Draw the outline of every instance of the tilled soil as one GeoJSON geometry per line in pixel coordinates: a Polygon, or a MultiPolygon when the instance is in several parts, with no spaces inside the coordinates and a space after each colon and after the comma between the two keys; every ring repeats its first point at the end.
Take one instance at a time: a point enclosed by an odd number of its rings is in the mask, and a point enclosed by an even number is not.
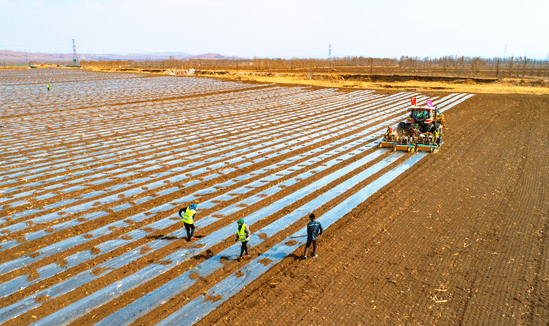
{"type": "Polygon", "coordinates": [[[321,235],[318,258],[304,260],[298,257],[289,257],[201,321],[198,325],[369,325],[376,324],[409,325],[541,325],[549,322],[547,251],[548,247],[549,173],[548,135],[542,126],[549,124],[549,101],[547,97],[477,95],[465,104],[446,113],[445,143],[441,152],[426,158],[321,235]]]}
{"type": "MultiPolygon", "coordinates": [[[[341,156],[360,147],[351,136],[375,126],[380,131],[397,112],[383,116],[380,121],[347,131],[344,126],[325,140],[317,132],[345,123],[351,128],[373,109],[351,112],[358,105],[399,94],[373,93],[377,98],[332,90],[235,83],[171,77],[139,77],[121,74],[51,73],[58,81],[56,88],[66,90],[59,99],[51,90],[44,99],[35,95],[46,77],[31,71],[0,79],[0,86],[13,83],[21,94],[31,93],[11,102],[0,102],[1,124],[16,131],[13,146],[27,142],[20,150],[23,161],[12,153],[0,155],[0,160],[11,163],[0,169],[1,181],[16,180],[0,189],[16,190],[2,198],[0,240],[14,247],[1,248],[0,267],[27,257],[34,261],[0,274],[0,286],[22,279],[32,283],[0,299],[0,310],[30,299],[39,305],[4,323],[8,325],[31,324],[152,266],[172,266],[167,256],[179,250],[204,246],[173,235],[183,228],[176,213],[185,204],[176,201],[198,191],[199,221],[218,214],[219,220],[197,230],[198,240],[331,174],[374,152],[373,148],[323,169],[331,158],[306,165],[307,160],[337,151],[341,156]],[[284,147],[287,151],[270,152],[266,140],[290,144],[281,132],[288,126],[310,138],[284,147]],[[52,290],[84,272],[94,276],[91,281],[59,294],[52,290]],[[246,200],[293,179],[297,182],[262,200],[247,204],[246,200]],[[192,160],[193,167],[173,161],[202,151],[210,145],[219,151],[192,160]],[[136,250],[140,257],[118,268],[107,267],[109,262],[136,250]],[[81,82],[99,82],[93,92],[85,95],[69,92],[81,82]],[[40,252],[81,236],[84,240],[77,245],[44,255],[40,252]],[[223,199],[223,195],[248,184],[251,191],[223,199]],[[89,259],[72,266],[75,255],[89,253],[89,259]],[[237,204],[240,210],[225,216],[218,212],[237,204]],[[211,167],[218,157],[228,157],[223,168],[211,167]],[[53,266],[62,270],[51,277],[40,276],[53,266]],[[278,176],[258,186],[250,185],[266,176],[278,176]],[[200,204],[218,198],[213,207],[200,209],[200,204]],[[79,182],[82,173],[92,170],[95,176],[79,182]],[[155,211],[157,207],[176,202],[171,210],[155,211]],[[292,159],[292,173],[283,174],[288,159],[292,159]],[[153,224],[168,220],[176,221],[165,228],[153,224]],[[296,178],[306,170],[314,174],[303,180],[296,178]],[[346,116],[335,123],[324,115],[346,116]],[[30,180],[38,167],[47,172],[30,180]],[[188,179],[172,182],[169,178],[183,175],[188,179]],[[125,190],[136,187],[141,191],[125,195],[125,190]],[[105,250],[112,241],[121,241],[113,249],[105,250]],[[56,218],[41,223],[41,219],[56,213],[56,218]],[[117,87],[105,87],[113,78],[117,87]],[[81,212],[74,208],[90,202],[81,212]],[[63,229],[57,228],[64,223],[75,223],[63,229]],[[114,196],[110,202],[101,201],[108,195],[114,196]],[[323,148],[341,139],[340,145],[323,148]],[[25,176],[9,177],[24,170],[25,176]],[[164,245],[159,249],[152,249],[159,241],[164,245]],[[126,92],[124,85],[138,88],[126,92]],[[96,197],[81,197],[97,191],[96,197]],[[84,107],[85,96],[92,100],[84,107]],[[21,222],[26,226],[12,231],[21,222]],[[93,234],[103,227],[106,233],[93,234]],[[55,204],[74,199],[63,206],[55,204]],[[41,236],[27,240],[33,233],[41,236]]],[[[417,324],[516,324],[535,325],[547,322],[545,244],[545,227],[548,207],[546,150],[549,138],[540,127],[548,124],[547,97],[476,95],[446,112],[445,144],[439,153],[429,155],[326,230],[320,239],[319,258],[301,259],[302,247],[204,318],[199,324],[417,324]]],[[[91,326],[211,258],[234,243],[231,236],[157,276],[99,306],[91,306],[72,322],[91,326]]],[[[198,282],[136,320],[135,324],[156,324],[190,301],[203,295],[211,303],[222,299],[220,295],[208,295],[208,289],[243,266],[232,257],[221,257],[222,268],[205,277],[193,272],[189,278],[198,282]]],[[[320,188],[252,225],[253,233],[393,154],[387,152],[356,170],[320,188]]],[[[410,153],[319,208],[314,213],[319,216],[408,158],[410,153]]],[[[251,250],[253,259],[304,226],[308,219],[304,216],[251,250]]],[[[442,98],[449,94],[423,94],[442,98]]]]}

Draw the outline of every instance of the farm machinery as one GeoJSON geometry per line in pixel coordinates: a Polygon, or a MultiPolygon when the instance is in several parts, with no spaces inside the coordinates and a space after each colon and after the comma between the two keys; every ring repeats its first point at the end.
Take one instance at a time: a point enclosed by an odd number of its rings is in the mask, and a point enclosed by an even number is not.
{"type": "Polygon", "coordinates": [[[437,152],[442,144],[442,130],[444,123],[444,115],[435,107],[429,99],[424,106],[416,106],[416,98],[412,98],[412,105],[409,109],[410,115],[408,119],[399,123],[396,131],[391,127],[388,128],[379,147],[389,147],[395,150],[412,152],[419,151],[437,152]]]}

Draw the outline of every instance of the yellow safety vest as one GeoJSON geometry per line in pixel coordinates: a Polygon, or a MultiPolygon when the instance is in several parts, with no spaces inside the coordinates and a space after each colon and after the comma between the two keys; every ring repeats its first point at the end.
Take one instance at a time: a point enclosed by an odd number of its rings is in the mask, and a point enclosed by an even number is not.
{"type": "Polygon", "coordinates": [[[197,210],[192,210],[188,208],[187,208],[184,214],[183,213],[182,221],[185,223],[189,224],[193,224],[193,216],[195,215],[196,211],[197,210]]]}
{"type": "Polygon", "coordinates": [[[239,238],[241,242],[245,242],[249,240],[249,236],[248,238],[247,235],[245,231],[246,229],[246,224],[244,224],[239,228],[237,225],[237,233],[239,238]]]}

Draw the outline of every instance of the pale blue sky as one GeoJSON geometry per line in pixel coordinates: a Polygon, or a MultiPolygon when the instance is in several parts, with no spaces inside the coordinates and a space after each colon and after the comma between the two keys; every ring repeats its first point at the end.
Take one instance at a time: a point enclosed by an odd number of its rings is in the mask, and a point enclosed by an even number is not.
{"type": "Polygon", "coordinates": [[[332,56],[398,57],[402,55],[439,57],[446,55],[494,57],[503,56],[506,43],[508,55],[546,58],[549,54],[549,4],[549,0],[495,1],[480,0],[446,1],[439,0],[323,1],[302,0],[286,1],[236,0],[232,1],[200,0],[190,1],[178,0],[55,0],[0,0],[0,50],[72,53],[71,39],[76,39],[78,53],[119,53],[187,52],[192,54],[215,53],[245,57],[310,57],[319,58],[328,56],[328,44],[332,44],[332,56]]]}

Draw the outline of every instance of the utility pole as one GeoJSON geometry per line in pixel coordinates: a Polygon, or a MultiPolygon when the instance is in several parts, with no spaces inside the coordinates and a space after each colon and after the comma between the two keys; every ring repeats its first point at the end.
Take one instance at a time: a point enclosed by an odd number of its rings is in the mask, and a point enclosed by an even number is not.
{"type": "Polygon", "coordinates": [[[506,44],[505,47],[504,51],[504,55],[503,59],[506,59],[506,49],[508,44],[506,44]]]}
{"type": "Polygon", "coordinates": [[[331,44],[329,44],[328,62],[328,72],[331,72],[332,70],[332,64],[331,60],[332,62],[331,49],[331,44]]]}
{"type": "Polygon", "coordinates": [[[76,40],[72,39],[73,47],[73,65],[77,65],[78,59],[76,50],[75,41],[76,40]]]}
{"type": "Polygon", "coordinates": [[[25,53],[26,59],[26,63],[28,63],[28,53],[27,52],[25,53]]]}

